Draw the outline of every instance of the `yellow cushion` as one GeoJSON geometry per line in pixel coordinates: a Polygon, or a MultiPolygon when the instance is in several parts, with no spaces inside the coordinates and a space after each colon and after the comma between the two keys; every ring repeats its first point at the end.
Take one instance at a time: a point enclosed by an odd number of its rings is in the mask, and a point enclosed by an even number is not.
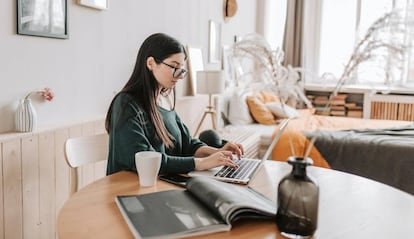
{"type": "Polygon", "coordinates": [[[250,112],[255,120],[259,123],[261,124],[270,125],[275,124],[275,118],[271,111],[267,108],[264,102],[262,94],[257,94],[255,95],[246,97],[246,101],[248,105],[250,112]]]}
{"type": "Polygon", "coordinates": [[[275,102],[279,102],[279,100],[277,96],[273,92],[265,91],[261,91],[260,94],[261,94],[263,103],[275,102]]]}

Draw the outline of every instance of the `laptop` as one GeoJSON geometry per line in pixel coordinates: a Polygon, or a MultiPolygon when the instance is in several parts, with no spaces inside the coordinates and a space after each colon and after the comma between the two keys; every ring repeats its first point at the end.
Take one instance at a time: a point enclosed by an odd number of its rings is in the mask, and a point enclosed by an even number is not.
{"type": "Polygon", "coordinates": [[[286,119],[281,125],[278,132],[275,136],[265,153],[261,160],[258,159],[242,158],[239,160],[235,160],[239,166],[238,168],[234,168],[227,166],[222,166],[214,168],[209,170],[199,171],[193,171],[188,173],[189,176],[205,176],[212,177],[218,180],[227,182],[244,184],[248,184],[251,179],[255,176],[260,167],[270,156],[274,147],[280,138],[282,134],[286,128],[290,119],[286,119]]]}

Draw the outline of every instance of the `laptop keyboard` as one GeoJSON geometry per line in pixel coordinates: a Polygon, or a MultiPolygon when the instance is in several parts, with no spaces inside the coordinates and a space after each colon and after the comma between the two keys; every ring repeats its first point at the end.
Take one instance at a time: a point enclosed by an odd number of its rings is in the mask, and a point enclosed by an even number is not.
{"type": "Polygon", "coordinates": [[[240,179],[244,178],[249,175],[252,170],[251,170],[258,162],[259,161],[243,160],[239,160],[238,162],[236,161],[239,166],[238,168],[234,168],[227,166],[225,166],[215,174],[215,176],[220,177],[232,178],[236,179],[240,179]]]}

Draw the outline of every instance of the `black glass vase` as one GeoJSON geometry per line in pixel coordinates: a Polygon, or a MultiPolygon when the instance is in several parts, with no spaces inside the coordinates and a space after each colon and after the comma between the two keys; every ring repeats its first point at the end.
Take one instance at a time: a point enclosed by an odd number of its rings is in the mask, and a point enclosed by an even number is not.
{"type": "Polygon", "coordinates": [[[292,171],[281,180],[278,186],[278,193],[277,197],[278,207],[276,218],[276,223],[282,235],[289,238],[308,238],[313,235],[317,228],[318,209],[319,197],[319,188],[315,180],[310,177],[306,172],[306,167],[313,164],[313,159],[300,157],[288,157],[288,163],[292,165],[292,171]]]}

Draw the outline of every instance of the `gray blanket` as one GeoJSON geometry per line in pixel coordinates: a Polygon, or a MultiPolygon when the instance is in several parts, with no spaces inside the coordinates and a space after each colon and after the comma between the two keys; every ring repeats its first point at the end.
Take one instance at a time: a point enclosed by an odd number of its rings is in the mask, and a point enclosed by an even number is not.
{"type": "Polygon", "coordinates": [[[400,189],[414,195],[414,123],[407,126],[385,129],[329,131],[304,132],[309,140],[316,134],[317,138],[315,142],[315,146],[333,169],[339,170],[369,178],[389,185],[400,189]]]}

